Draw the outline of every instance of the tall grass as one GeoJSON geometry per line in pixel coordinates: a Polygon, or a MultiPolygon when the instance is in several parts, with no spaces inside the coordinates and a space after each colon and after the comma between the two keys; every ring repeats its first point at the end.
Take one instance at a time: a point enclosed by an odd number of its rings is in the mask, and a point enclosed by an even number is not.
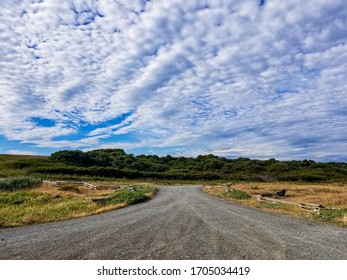
{"type": "Polygon", "coordinates": [[[16,177],[12,177],[4,179],[0,179],[0,191],[13,191],[22,189],[26,189],[34,187],[40,184],[42,180],[35,178],[23,176],[18,176],[16,177]]]}
{"type": "Polygon", "coordinates": [[[19,190],[14,192],[0,192],[0,228],[4,227],[35,224],[40,223],[60,220],[81,216],[85,213],[92,213],[98,209],[98,205],[94,205],[88,201],[69,196],[65,196],[57,199],[50,195],[41,193],[37,193],[32,190],[19,190]]]}
{"type": "Polygon", "coordinates": [[[0,227],[6,227],[27,225],[67,219],[86,216],[100,213],[120,208],[130,204],[141,202],[146,200],[150,197],[154,195],[157,190],[153,188],[140,186],[134,187],[136,191],[131,191],[125,188],[114,193],[114,190],[91,190],[87,187],[82,186],[78,188],[74,187],[58,188],[42,184],[42,185],[34,189],[19,189],[12,192],[6,191],[0,191],[0,227]],[[91,199],[100,196],[109,198],[106,204],[96,203],[91,199]],[[77,188],[78,192],[75,191],[77,188]]]}

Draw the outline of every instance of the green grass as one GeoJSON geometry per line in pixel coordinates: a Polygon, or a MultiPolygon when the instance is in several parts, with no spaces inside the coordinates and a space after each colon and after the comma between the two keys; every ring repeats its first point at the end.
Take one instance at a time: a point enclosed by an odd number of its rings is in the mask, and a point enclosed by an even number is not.
{"type": "Polygon", "coordinates": [[[80,200],[76,198],[67,196],[59,198],[54,198],[54,196],[47,194],[39,193],[27,190],[18,190],[20,191],[8,192],[0,192],[0,227],[4,226],[27,225],[37,223],[59,220],[61,220],[73,213],[79,212],[84,212],[86,207],[89,202],[80,200]]]}
{"type": "Polygon", "coordinates": [[[24,176],[18,176],[16,177],[12,177],[4,179],[0,179],[0,191],[12,191],[22,189],[31,188],[36,186],[40,184],[41,180],[40,179],[24,176]]]}
{"type": "Polygon", "coordinates": [[[318,214],[318,219],[325,222],[335,223],[337,222],[345,216],[347,215],[347,209],[321,209],[318,214]]]}
{"type": "Polygon", "coordinates": [[[53,196],[42,194],[21,190],[21,191],[12,192],[8,193],[0,193],[0,204],[3,208],[4,207],[15,205],[34,206],[42,205],[50,202],[53,200],[53,196]]]}
{"type": "Polygon", "coordinates": [[[227,197],[231,197],[235,199],[241,200],[242,199],[247,199],[251,197],[248,193],[240,190],[232,189],[234,190],[231,190],[223,194],[227,197]]]}
{"type": "Polygon", "coordinates": [[[141,202],[146,200],[156,193],[156,189],[148,187],[136,187],[137,192],[129,192],[126,188],[114,193],[106,204],[92,202],[91,198],[97,196],[97,193],[90,195],[79,193],[69,194],[69,192],[63,195],[58,197],[53,194],[45,193],[38,188],[34,189],[23,189],[10,192],[0,191],[0,227],[4,227],[19,226],[42,223],[67,219],[86,216],[116,209],[127,205],[141,202]]]}

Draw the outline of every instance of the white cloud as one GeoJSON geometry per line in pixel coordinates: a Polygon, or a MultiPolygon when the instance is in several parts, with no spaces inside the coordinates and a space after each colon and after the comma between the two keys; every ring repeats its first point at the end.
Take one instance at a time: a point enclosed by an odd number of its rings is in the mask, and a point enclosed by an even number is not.
{"type": "Polygon", "coordinates": [[[6,154],[21,155],[37,155],[37,153],[32,151],[16,150],[10,150],[6,151],[6,154]]]}
{"type": "Polygon", "coordinates": [[[273,157],[281,158],[346,159],[341,156],[347,137],[345,129],[347,105],[346,84],[347,56],[346,43],[347,33],[346,6],[343,0],[302,2],[298,0],[282,1],[266,1],[262,7],[254,0],[214,1],[139,1],[71,1],[45,0],[40,3],[5,0],[0,13],[0,91],[0,134],[9,139],[35,144],[39,147],[88,149],[92,148],[123,145],[128,148],[141,148],[181,146],[186,154],[212,152],[226,156],[273,157]],[[32,122],[32,118],[51,119],[55,125],[48,127],[32,122]],[[125,135],[132,136],[132,142],[126,141],[125,135]],[[80,132],[88,125],[92,126],[88,131],[80,132]],[[120,117],[116,123],[109,122],[120,117]]]}

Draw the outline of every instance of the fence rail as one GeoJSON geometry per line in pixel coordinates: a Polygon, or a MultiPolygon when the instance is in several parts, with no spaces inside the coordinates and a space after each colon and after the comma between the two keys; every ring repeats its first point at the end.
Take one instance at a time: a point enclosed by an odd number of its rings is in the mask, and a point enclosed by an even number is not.
{"type": "Polygon", "coordinates": [[[278,199],[266,197],[262,197],[261,195],[258,195],[253,197],[259,201],[259,202],[266,201],[273,203],[280,203],[284,204],[293,205],[304,209],[310,211],[320,211],[323,207],[324,209],[323,205],[319,204],[309,203],[303,203],[297,202],[285,201],[282,199],[278,199]]]}
{"type": "Polygon", "coordinates": [[[83,181],[43,181],[43,183],[48,184],[53,186],[58,187],[61,185],[66,184],[81,185],[86,186],[94,190],[98,188],[97,186],[83,181]]]}

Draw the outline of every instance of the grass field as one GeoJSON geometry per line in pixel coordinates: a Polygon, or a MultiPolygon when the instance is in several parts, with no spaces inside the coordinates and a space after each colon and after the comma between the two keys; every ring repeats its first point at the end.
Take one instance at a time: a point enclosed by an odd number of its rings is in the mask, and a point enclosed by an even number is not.
{"type": "Polygon", "coordinates": [[[115,191],[111,183],[108,182],[100,184],[104,187],[99,190],[94,190],[84,186],[80,186],[73,184],[66,184],[56,187],[46,184],[42,184],[31,189],[22,189],[11,192],[0,192],[0,227],[9,227],[35,224],[68,219],[96,214],[120,208],[132,204],[144,201],[153,196],[158,191],[154,188],[145,186],[135,186],[135,191],[129,191],[127,187],[123,186],[120,190],[115,191]],[[105,203],[92,202],[92,198],[108,198],[105,203]]]}
{"type": "Polygon", "coordinates": [[[250,198],[240,199],[231,195],[231,192],[226,192],[225,187],[220,185],[210,186],[204,187],[204,192],[231,201],[236,202],[267,211],[275,212],[293,216],[307,218],[335,224],[343,226],[347,226],[347,184],[341,183],[314,184],[302,183],[303,184],[293,183],[277,182],[275,183],[237,183],[230,186],[231,189],[243,192],[250,195],[250,198]],[[254,196],[266,193],[274,194],[281,189],[286,189],[286,195],[280,199],[284,201],[300,203],[309,203],[320,204],[324,207],[319,211],[311,211],[292,205],[281,203],[275,203],[266,201],[262,202],[257,201],[254,196]]]}

